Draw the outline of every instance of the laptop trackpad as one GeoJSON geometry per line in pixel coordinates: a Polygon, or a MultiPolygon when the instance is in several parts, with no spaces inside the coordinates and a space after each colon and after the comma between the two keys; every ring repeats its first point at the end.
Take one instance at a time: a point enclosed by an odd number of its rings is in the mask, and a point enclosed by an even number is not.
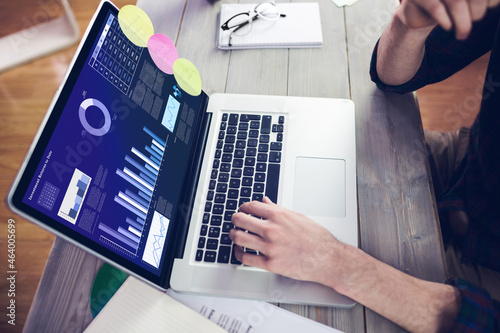
{"type": "Polygon", "coordinates": [[[345,181],[346,174],[345,169],[345,161],[340,159],[301,157],[297,157],[295,165],[295,182],[294,187],[293,210],[300,212],[308,216],[333,217],[337,217],[341,218],[346,216],[345,181]]]}

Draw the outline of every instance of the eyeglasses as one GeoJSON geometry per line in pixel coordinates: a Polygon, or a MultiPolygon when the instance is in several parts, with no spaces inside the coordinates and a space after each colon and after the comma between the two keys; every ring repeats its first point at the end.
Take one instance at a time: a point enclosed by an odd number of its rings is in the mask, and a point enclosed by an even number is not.
{"type": "Polygon", "coordinates": [[[261,2],[252,11],[244,12],[237,14],[228,19],[221,27],[222,30],[225,31],[232,29],[231,33],[229,37],[229,41],[228,45],[232,47],[232,35],[243,36],[247,34],[252,30],[253,22],[258,19],[263,19],[267,21],[273,21],[277,20],[281,17],[286,17],[286,14],[280,14],[277,9],[275,2],[261,2]]]}

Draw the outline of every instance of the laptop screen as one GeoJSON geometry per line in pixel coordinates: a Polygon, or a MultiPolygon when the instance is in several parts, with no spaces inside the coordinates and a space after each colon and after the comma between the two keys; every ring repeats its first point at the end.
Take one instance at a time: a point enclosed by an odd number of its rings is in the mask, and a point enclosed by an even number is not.
{"type": "Polygon", "coordinates": [[[49,120],[50,135],[46,129],[42,134],[43,150],[37,147],[33,156],[39,155],[29,161],[32,171],[22,202],[43,215],[42,220],[58,230],[68,233],[66,229],[71,229],[83,243],[99,252],[103,248],[123,259],[117,261],[129,268],[128,261],[156,276],[160,276],[162,263],[182,191],[183,182],[194,141],[196,128],[202,117],[206,95],[190,96],[178,87],[173,76],[165,74],[155,66],[147,49],[136,46],[127,39],[119,27],[116,9],[104,5],[93,27],[49,120]]]}

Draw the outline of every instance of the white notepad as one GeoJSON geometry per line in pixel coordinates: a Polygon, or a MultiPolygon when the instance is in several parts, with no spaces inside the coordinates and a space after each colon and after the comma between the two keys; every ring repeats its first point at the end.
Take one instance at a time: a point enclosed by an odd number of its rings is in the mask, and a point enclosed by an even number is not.
{"type": "Polygon", "coordinates": [[[296,333],[301,332],[330,333],[342,333],[339,331],[262,301],[213,297],[177,293],[170,289],[167,294],[155,289],[133,277],[129,277],[84,332],[87,333],[114,332],[126,333],[145,332],[206,333],[259,333],[282,332],[296,333]]]}
{"type": "Polygon", "coordinates": [[[86,329],[84,333],[117,332],[123,333],[148,332],[161,332],[194,333],[204,332],[211,333],[226,333],[223,329],[208,319],[162,292],[149,286],[135,278],[129,277],[99,314],[86,329]]]}
{"type": "Polygon", "coordinates": [[[275,48],[304,48],[321,47],[323,42],[319,6],[317,3],[277,3],[276,5],[279,13],[287,15],[274,21],[257,20],[253,22],[252,30],[247,34],[243,36],[232,36],[232,46],[228,46],[231,30],[223,31],[220,26],[230,18],[238,13],[252,11],[257,4],[225,4],[221,5],[220,21],[218,29],[217,47],[222,49],[275,48]]]}

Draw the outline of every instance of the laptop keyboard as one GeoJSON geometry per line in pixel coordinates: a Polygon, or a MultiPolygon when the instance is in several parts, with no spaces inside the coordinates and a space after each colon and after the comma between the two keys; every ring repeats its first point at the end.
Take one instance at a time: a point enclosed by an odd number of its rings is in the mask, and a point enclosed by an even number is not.
{"type": "MultiPolygon", "coordinates": [[[[268,115],[224,113],[220,125],[216,149],[211,172],[211,178],[205,204],[205,208],[195,260],[200,262],[242,265],[234,256],[234,246],[229,237],[229,232],[233,227],[231,217],[243,203],[254,200],[262,200],[264,196],[268,196],[272,201],[276,203],[277,197],[285,119],[283,115],[268,115]]],[[[243,249],[247,252],[258,254],[255,250],[243,249]]]]}
{"type": "Polygon", "coordinates": [[[128,94],[143,48],[136,45],[129,41],[120,28],[118,21],[115,17],[110,16],[91,57],[89,64],[91,66],[117,88],[125,94],[128,94]]]}

